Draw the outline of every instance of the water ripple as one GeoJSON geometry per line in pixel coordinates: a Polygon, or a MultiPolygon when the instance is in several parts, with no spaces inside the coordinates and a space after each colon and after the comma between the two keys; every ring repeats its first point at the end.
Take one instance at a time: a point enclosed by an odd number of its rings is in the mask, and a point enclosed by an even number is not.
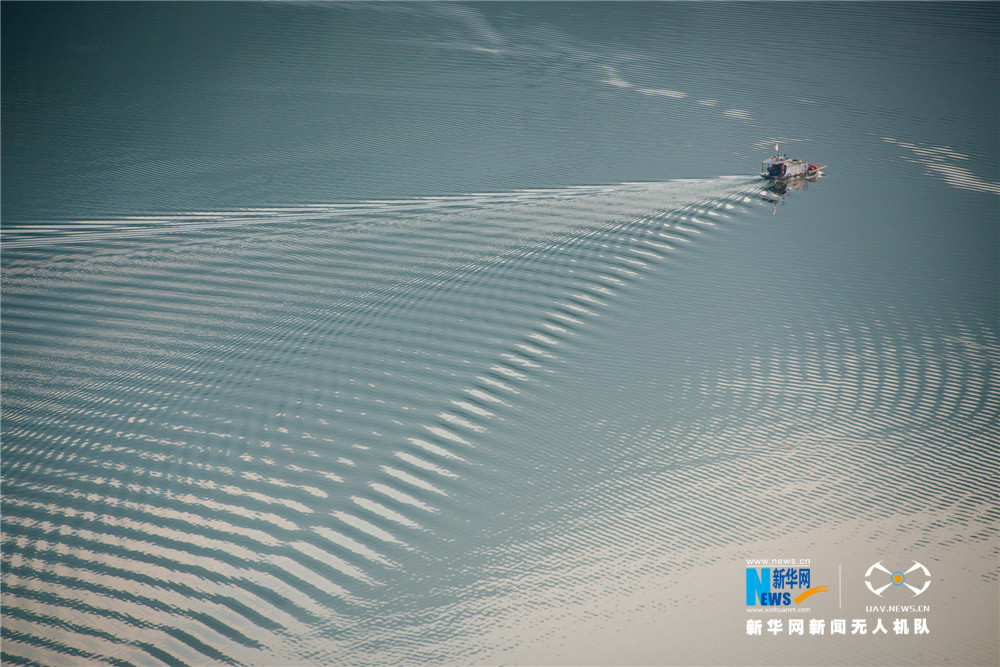
{"type": "Polygon", "coordinates": [[[140,663],[256,662],[280,644],[273,632],[309,636],[302,624],[355,625],[380,598],[373,593],[412,559],[414,548],[447,527],[435,518],[470,491],[510,413],[560,364],[560,354],[597,321],[620,294],[652,267],[691,247],[718,208],[750,198],[753,179],[735,177],[273,209],[136,218],[4,230],[4,510],[5,656],[140,663]],[[129,639],[114,629],[122,625],[149,631],[150,640],[129,639]],[[69,607],[83,612],[67,626],[69,607]]]}

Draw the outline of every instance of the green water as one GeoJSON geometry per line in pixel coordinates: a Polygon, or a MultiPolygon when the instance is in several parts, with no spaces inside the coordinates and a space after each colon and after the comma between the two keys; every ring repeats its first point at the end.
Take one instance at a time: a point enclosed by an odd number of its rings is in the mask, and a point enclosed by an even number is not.
{"type": "Polygon", "coordinates": [[[314,3],[3,3],[3,61],[3,660],[12,664],[886,664],[996,664],[998,229],[997,5],[984,3],[314,3]],[[876,621],[869,605],[922,604],[929,633],[887,636],[748,636],[746,620],[794,617],[746,611],[743,580],[748,557],[810,559],[814,582],[829,586],[800,617],[876,621]],[[871,596],[864,575],[874,562],[927,565],[933,584],[918,599],[871,596]],[[827,166],[824,178],[778,197],[756,175],[777,142],[785,153],[827,166]]]}

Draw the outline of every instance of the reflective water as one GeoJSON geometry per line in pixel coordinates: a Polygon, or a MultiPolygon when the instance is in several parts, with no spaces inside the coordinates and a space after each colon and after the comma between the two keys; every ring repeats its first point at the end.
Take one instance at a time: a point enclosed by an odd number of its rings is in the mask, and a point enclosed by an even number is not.
{"type": "Polygon", "coordinates": [[[474,4],[10,3],[3,4],[3,660],[12,664],[671,663],[996,663],[998,249],[997,5],[985,4],[478,3],[474,4]],[[815,597],[820,618],[864,616],[863,570],[875,560],[922,559],[933,572],[929,637],[747,637],[742,599],[745,557],[811,557],[817,579],[845,570],[842,599],[815,597]],[[787,153],[829,166],[826,177],[784,197],[764,190],[755,172],[777,141],[787,153]]]}

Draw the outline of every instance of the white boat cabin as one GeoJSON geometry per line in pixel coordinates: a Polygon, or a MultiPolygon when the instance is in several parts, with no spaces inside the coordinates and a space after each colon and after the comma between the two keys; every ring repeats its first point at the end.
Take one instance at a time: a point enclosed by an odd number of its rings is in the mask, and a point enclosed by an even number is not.
{"type": "Polygon", "coordinates": [[[809,165],[804,161],[791,159],[781,155],[776,155],[762,162],[762,177],[769,179],[785,179],[806,176],[809,170],[809,165]]]}

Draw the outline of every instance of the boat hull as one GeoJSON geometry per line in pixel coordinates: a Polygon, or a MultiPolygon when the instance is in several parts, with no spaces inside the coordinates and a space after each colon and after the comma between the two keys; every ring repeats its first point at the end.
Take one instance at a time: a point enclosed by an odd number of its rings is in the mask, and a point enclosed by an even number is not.
{"type": "Polygon", "coordinates": [[[786,169],[782,172],[774,170],[765,170],[761,172],[761,177],[767,180],[774,181],[789,181],[804,178],[814,178],[822,175],[822,170],[826,165],[816,165],[810,164],[807,166],[801,167],[797,165],[786,166],[786,169]]]}
{"type": "Polygon", "coordinates": [[[776,181],[818,176],[823,166],[818,165],[799,160],[791,159],[782,155],[776,155],[762,162],[762,171],[761,176],[766,179],[776,181]]]}

